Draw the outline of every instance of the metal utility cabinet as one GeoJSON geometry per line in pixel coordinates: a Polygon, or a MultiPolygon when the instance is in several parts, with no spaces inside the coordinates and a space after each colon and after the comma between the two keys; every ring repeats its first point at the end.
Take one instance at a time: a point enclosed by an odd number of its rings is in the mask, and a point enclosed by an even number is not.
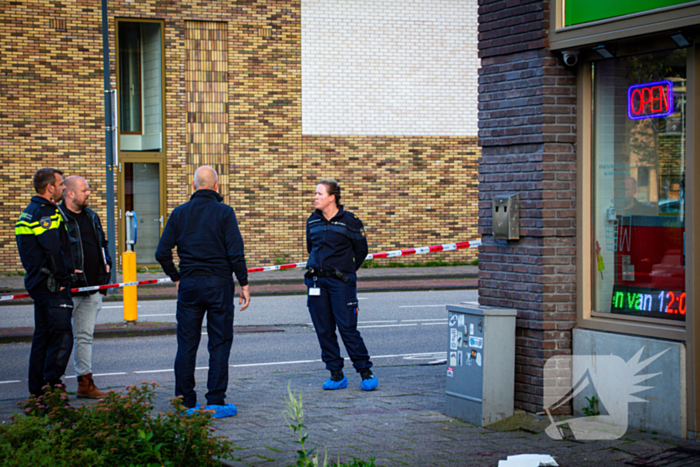
{"type": "Polygon", "coordinates": [[[458,305],[447,305],[449,337],[447,354],[446,415],[477,426],[486,426],[513,415],[514,395],[515,327],[516,310],[458,305]]]}

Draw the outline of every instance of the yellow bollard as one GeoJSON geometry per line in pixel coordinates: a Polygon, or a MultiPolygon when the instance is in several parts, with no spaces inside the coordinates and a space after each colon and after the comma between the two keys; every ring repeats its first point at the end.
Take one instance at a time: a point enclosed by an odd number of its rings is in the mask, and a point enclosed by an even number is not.
{"type": "MultiPolygon", "coordinates": [[[[137,319],[137,286],[137,285],[124,287],[123,292],[124,321],[134,323],[137,319]]],[[[127,251],[122,253],[123,282],[137,282],[136,257],[136,253],[132,251],[127,251]]]]}

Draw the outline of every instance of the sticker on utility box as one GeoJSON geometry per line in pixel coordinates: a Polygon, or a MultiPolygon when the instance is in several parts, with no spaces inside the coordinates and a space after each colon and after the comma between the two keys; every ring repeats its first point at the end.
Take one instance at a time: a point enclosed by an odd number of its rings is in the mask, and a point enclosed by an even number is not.
{"type": "Polygon", "coordinates": [[[456,366],[457,364],[457,352],[450,352],[450,365],[452,366],[456,366]]]}
{"type": "Polygon", "coordinates": [[[454,372],[452,367],[447,367],[447,377],[453,377],[454,372]]]}
{"type": "Polygon", "coordinates": [[[455,328],[451,328],[450,331],[450,349],[453,350],[457,350],[458,348],[459,336],[461,333],[455,328]]]}
{"type": "Polygon", "coordinates": [[[479,349],[483,348],[483,338],[479,337],[471,336],[469,336],[469,346],[473,348],[479,348],[479,349]]]}

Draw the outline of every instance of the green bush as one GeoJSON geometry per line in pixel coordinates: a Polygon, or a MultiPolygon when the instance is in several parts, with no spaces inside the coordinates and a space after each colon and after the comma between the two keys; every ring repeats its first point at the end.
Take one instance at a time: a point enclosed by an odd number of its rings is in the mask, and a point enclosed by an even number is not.
{"type": "Polygon", "coordinates": [[[155,383],[142,383],[141,387],[127,386],[125,395],[122,391],[107,393],[104,399],[75,408],[68,405],[57,388],[38,398],[32,397],[21,404],[25,415],[13,415],[11,424],[0,425],[0,466],[58,467],[79,465],[83,467],[102,466],[205,466],[222,465],[218,459],[232,458],[233,446],[225,437],[212,436],[211,417],[208,412],[198,412],[190,416],[184,413],[186,409],[179,398],[171,399],[172,411],[152,417],[155,383]]]}

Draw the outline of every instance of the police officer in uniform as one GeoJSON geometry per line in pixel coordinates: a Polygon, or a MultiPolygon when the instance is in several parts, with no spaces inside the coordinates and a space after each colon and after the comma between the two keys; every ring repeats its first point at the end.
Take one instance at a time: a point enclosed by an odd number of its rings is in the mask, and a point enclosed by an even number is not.
{"type": "Polygon", "coordinates": [[[322,358],[331,374],[330,378],[324,382],[323,388],[327,390],[347,388],[348,381],[343,372],[344,363],[336,335],[337,327],[355,369],[361,376],[361,389],[369,391],[378,387],[378,380],[371,371],[372,363],[367,349],[357,327],[359,309],[356,288],[356,273],[367,255],[368,247],[363,224],[357,216],[343,209],[340,186],[336,181],[326,179],[318,184],[315,194],[315,212],[307,219],[306,230],[307,250],[309,254],[305,283],[308,288],[308,306],[321,348],[322,358]]]}
{"type": "Polygon", "coordinates": [[[56,205],[63,197],[63,171],[51,168],[42,168],[36,172],[33,178],[33,184],[37,193],[20,216],[15,228],[16,239],[21,260],[26,273],[25,287],[34,302],[35,328],[30,355],[29,372],[29,392],[36,397],[42,395],[44,386],[59,387],[65,392],[61,379],[68,363],[73,345],[73,336],[71,322],[73,306],[70,291],[71,278],[74,271],[69,239],[63,216],[56,205]]]}

